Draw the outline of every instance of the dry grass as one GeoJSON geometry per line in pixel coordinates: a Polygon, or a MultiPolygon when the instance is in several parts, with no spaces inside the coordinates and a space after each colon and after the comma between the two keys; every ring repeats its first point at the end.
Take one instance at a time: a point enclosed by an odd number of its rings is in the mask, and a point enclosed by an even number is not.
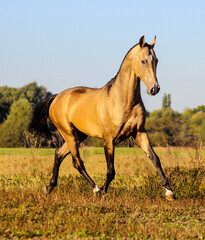
{"type": "MultiPolygon", "coordinates": [[[[48,173],[52,170],[54,150],[40,149],[10,150],[0,149],[0,238],[45,239],[140,239],[205,239],[205,207],[204,203],[205,193],[205,183],[204,179],[205,171],[205,149],[168,148],[157,148],[156,151],[159,156],[178,198],[175,202],[167,202],[164,197],[163,189],[149,159],[138,149],[116,149],[116,177],[110,186],[108,194],[101,199],[94,198],[91,190],[85,181],[72,166],[70,157],[66,158],[61,168],[59,184],[52,194],[45,196],[42,189],[49,181],[48,173]]],[[[101,186],[105,180],[106,166],[102,149],[89,149],[83,148],[81,153],[88,171],[97,183],[101,186]]]]}
{"type": "MultiPolygon", "coordinates": [[[[41,172],[48,174],[52,170],[55,150],[51,149],[0,149],[0,174],[9,175],[20,174],[27,175],[31,174],[33,168],[34,168],[41,172]]],[[[200,166],[204,166],[205,162],[204,158],[205,154],[205,149],[177,148],[154,148],[159,157],[164,168],[172,167],[189,168],[200,166]]],[[[121,174],[134,175],[138,172],[146,174],[151,171],[155,171],[155,169],[150,161],[140,148],[116,148],[115,161],[116,173],[121,174]]],[[[85,147],[81,149],[81,154],[87,170],[92,176],[101,174],[106,175],[106,163],[103,150],[102,148],[87,148],[85,147]]],[[[69,154],[64,161],[60,169],[60,176],[72,174],[78,175],[78,172],[73,167],[71,157],[69,154]]]]}

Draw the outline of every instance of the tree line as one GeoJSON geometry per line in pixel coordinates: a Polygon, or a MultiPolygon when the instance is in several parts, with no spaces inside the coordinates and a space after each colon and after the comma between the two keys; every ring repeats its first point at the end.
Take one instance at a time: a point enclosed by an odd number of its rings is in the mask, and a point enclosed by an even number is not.
{"type": "MultiPolygon", "coordinates": [[[[0,147],[13,147],[48,146],[50,147],[58,145],[62,143],[62,138],[59,138],[59,133],[55,129],[51,121],[48,120],[49,126],[55,133],[52,140],[48,140],[42,136],[41,137],[37,136],[28,129],[32,117],[32,113],[35,106],[40,100],[51,95],[51,93],[43,86],[38,86],[36,82],[32,82],[20,88],[14,88],[6,86],[0,87],[0,147]]],[[[205,104],[192,109],[187,109],[182,113],[175,111],[171,108],[171,94],[164,94],[162,101],[162,109],[147,113],[146,128],[149,134],[152,145],[157,146],[194,146],[205,141],[205,104]]],[[[102,140],[89,137],[83,144],[91,146],[103,146],[102,140]]],[[[130,138],[119,145],[122,146],[133,146],[134,139],[130,138]]]]}

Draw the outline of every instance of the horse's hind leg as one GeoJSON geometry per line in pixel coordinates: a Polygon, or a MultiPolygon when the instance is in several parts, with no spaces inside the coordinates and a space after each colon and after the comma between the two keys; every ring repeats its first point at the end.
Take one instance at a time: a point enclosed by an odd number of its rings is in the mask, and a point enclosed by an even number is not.
{"type": "Polygon", "coordinates": [[[73,165],[79,172],[87,181],[90,185],[93,191],[94,195],[100,195],[100,190],[99,188],[91,178],[88,174],[86,170],[83,162],[80,156],[78,147],[76,141],[73,140],[73,139],[69,139],[71,140],[68,140],[68,144],[71,150],[72,157],[73,159],[73,165]]]}
{"type": "Polygon", "coordinates": [[[161,179],[162,184],[163,186],[166,190],[166,198],[169,200],[174,200],[175,198],[175,196],[171,189],[169,185],[169,183],[162,169],[160,161],[158,157],[152,148],[150,143],[148,135],[145,130],[142,132],[138,132],[136,136],[135,137],[136,142],[137,142],[148,156],[152,161],[157,170],[158,173],[161,179]]]}
{"type": "Polygon", "coordinates": [[[66,142],[62,145],[62,146],[57,149],[56,148],[55,155],[53,171],[53,174],[49,184],[45,189],[46,193],[50,193],[55,187],[57,185],[57,181],[59,173],[59,169],[61,164],[63,160],[70,152],[70,151],[66,142]]]}
{"type": "MultiPolygon", "coordinates": [[[[52,177],[48,186],[46,186],[45,191],[46,193],[50,193],[55,187],[57,184],[58,177],[59,173],[59,169],[62,162],[67,155],[71,152],[66,142],[62,145],[62,146],[57,149],[56,148],[55,155],[53,170],[53,174],[52,177]]],[[[78,131],[77,133],[78,135],[78,139],[79,143],[86,139],[87,137],[88,136],[78,131]]]]}
{"type": "Polygon", "coordinates": [[[66,131],[62,132],[62,134],[70,150],[73,160],[73,165],[79,172],[85,178],[92,188],[93,191],[95,195],[100,195],[100,190],[99,188],[94,182],[88,174],[86,170],[83,162],[80,156],[78,145],[79,142],[81,142],[78,138],[80,135],[81,137],[81,132],[77,131],[78,130],[73,127],[70,127],[70,129],[66,131]]]}

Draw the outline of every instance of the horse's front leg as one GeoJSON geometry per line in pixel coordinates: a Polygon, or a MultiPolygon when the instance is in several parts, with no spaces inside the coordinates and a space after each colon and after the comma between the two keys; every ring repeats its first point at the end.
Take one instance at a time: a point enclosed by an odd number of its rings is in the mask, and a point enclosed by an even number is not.
{"type": "Polygon", "coordinates": [[[107,178],[102,188],[101,189],[102,193],[107,193],[108,188],[111,182],[114,178],[115,177],[114,160],[114,153],[115,147],[112,139],[108,140],[104,140],[104,149],[107,165],[107,178]]]}
{"type": "Polygon", "coordinates": [[[136,142],[140,145],[143,150],[148,156],[152,161],[157,170],[158,173],[161,179],[162,184],[166,191],[166,196],[167,200],[174,200],[175,198],[175,196],[171,189],[169,185],[169,183],[162,169],[160,161],[158,157],[154,151],[151,146],[147,132],[145,130],[142,132],[138,132],[135,137],[136,142]]]}

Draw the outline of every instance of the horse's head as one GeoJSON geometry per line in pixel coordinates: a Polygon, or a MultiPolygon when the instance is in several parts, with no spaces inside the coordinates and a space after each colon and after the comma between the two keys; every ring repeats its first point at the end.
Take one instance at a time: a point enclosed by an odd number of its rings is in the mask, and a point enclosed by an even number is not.
{"type": "Polygon", "coordinates": [[[144,42],[144,36],[142,36],[139,41],[139,45],[138,43],[139,49],[134,57],[133,55],[132,66],[132,67],[137,77],[141,79],[143,81],[147,88],[147,93],[151,95],[154,95],[158,93],[160,89],[157,78],[156,73],[157,64],[158,60],[153,49],[156,41],[156,36],[150,45],[144,42]]]}

